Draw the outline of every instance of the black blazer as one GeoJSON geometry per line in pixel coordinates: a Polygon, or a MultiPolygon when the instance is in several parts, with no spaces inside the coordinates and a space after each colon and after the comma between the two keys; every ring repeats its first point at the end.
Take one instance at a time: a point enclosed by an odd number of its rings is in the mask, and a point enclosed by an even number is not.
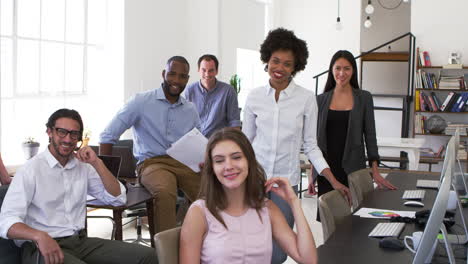
{"type": "MultiPolygon", "coordinates": [[[[372,95],[368,91],[353,89],[354,104],[349,116],[347,136],[343,155],[342,166],[345,172],[348,174],[361,169],[366,168],[366,160],[364,148],[364,140],[370,165],[374,161],[379,161],[380,158],[378,153],[372,95]]],[[[327,155],[327,141],[326,128],[328,111],[334,90],[322,94],[317,97],[318,111],[317,138],[317,144],[326,158],[327,155]]]]}

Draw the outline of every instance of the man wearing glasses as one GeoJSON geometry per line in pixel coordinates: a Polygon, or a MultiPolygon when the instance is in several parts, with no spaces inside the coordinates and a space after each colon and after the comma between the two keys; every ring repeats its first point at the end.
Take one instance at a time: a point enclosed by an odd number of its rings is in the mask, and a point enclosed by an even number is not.
{"type": "Polygon", "coordinates": [[[125,205],[126,199],[125,188],[107,168],[90,147],[84,147],[75,152],[78,143],[81,139],[83,131],[83,122],[77,111],[68,109],[60,109],[51,115],[46,125],[49,138],[49,144],[45,151],[29,160],[23,167],[18,170],[5,197],[0,214],[0,236],[7,239],[14,239],[17,246],[21,247],[22,263],[84,263],[136,263],[157,263],[157,259],[153,249],[133,244],[96,238],[88,238],[85,230],[86,204],[87,194],[92,195],[102,202],[114,206],[125,205]]]}

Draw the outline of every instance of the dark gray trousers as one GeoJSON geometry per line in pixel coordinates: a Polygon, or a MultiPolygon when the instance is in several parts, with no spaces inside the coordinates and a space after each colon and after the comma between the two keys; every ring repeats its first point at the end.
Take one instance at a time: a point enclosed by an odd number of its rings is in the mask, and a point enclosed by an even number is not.
{"type": "MultiPolygon", "coordinates": [[[[61,248],[64,255],[64,264],[82,264],[89,263],[104,264],[108,263],[137,264],[154,264],[158,263],[155,249],[140,245],[127,243],[121,241],[109,240],[98,238],[91,238],[87,237],[86,232],[82,230],[79,234],[63,238],[57,238],[55,239],[61,248]]],[[[45,263],[44,259],[40,254],[39,250],[33,242],[26,242],[21,246],[22,263],[27,264],[45,263]]]]}
{"type": "MultiPolygon", "coordinates": [[[[282,199],[278,196],[272,192],[270,192],[270,200],[272,200],[279,208],[285,217],[288,224],[291,228],[292,229],[294,225],[294,217],[291,209],[287,203],[282,199]]],[[[271,263],[274,264],[279,264],[285,262],[287,258],[287,254],[282,250],[278,243],[274,240],[273,241],[273,248],[272,259],[271,263]]],[[[298,185],[294,185],[296,186],[292,186],[292,187],[296,194],[298,193],[298,185]]]]}

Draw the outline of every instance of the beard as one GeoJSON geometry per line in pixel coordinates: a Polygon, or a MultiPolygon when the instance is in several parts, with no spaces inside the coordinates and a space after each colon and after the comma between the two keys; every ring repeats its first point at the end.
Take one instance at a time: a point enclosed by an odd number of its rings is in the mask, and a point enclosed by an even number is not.
{"type": "Polygon", "coordinates": [[[56,142],[52,137],[51,140],[51,144],[56,154],[63,158],[68,158],[73,155],[73,150],[74,150],[76,146],[74,148],[72,143],[56,142]],[[61,153],[60,150],[60,144],[64,144],[68,146],[72,146],[73,147],[71,151],[68,153],[61,153]]]}
{"type": "Polygon", "coordinates": [[[171,88],[171,84],[169,84],[165,79],[162,86],[164,91],[169,95],[173,97],[178,97],[183,91],[185,87],[180,87],[178,92],[172,90],[171,88]]]}

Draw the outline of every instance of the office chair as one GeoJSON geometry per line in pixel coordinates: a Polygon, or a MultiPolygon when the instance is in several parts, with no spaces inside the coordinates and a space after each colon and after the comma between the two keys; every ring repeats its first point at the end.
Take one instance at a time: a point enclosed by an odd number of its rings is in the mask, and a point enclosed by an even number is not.
{"type": "Polygon", "coordinates": [[[171,264],[179,264],[179,242],[181,227],[170,229],[159,233],[154,236],[154,241],[158,259],[158,263],[171,264]]]}
{"type": "MultiPolygon", "coordinates": [[[[133,140],[120,140],[113,146],[112,155],[119,156],[123,159],[122,160],[118,178],[137,178],[136,171],[137,160],[133,155],[133,140]]],[[[123,241],[127,242],[146,245],[150,247],[151,240],[143,238],[142,233],[142,218],[147,216],[146,203],[141,203],[130,208],[124,211],[122,217],[125,218],[135,218],[123,225],[126,225],[136,220],[137,237],[134,239],[126,239],[123,241]]]]}
{"type": "Polygon", "coordinates": [[[373,191],[374,189],[372,178],[368,169],[362,169],[352,173],[348,175],[348,179],[349,187],[352,197],[353,209],[357,208],[367,194],[373,191]]]}
{"type": "MultiPolygon", "coordinates": [[[[133,140],[120,140],[114,145],[112,155],[118,156],[122,156],[122,161],[120,170],[119,174],[119,178],[137,178],[136,171],[136,167],[137,161],[133,155],[133,140]]],[[[129,209],[124,211],[123,217],[135,218],[136,223],[137,235],[136,239],[125,239],[124,241],[132,243],[142,244],[150,246],[151,240],[142,237],[142,217],[147,216],[146,204],[142,203],[141,204],[134,206],[129,209]]],[[[182,191],[178,190],[176,206],[177,218],[180,221],[182,221],[184,217],[184,213],[188,208],[188,201],[184,198],[184,194],[182,191]]],[[[124,223],[124,225],[128,224],[134,220],[124,223]]]]}
{"type": "MultiPolygon", "coordinates": [[[[121,156],[121,164],[119,172],[116,176],[120,179],[127,178],[136,178],[136,167],[137,161],[133,155],[133,140],[119,140],[113,147],[112,152],[112,156],[121,156]]],[[[142,217],[147,216],[146,205],[145,203],[141,203],[130,208],[124,211],[122,217],[125,218],[135,218],[122,225],[124,226],[136,220],[137,238],[135,239],[126,239],[123,241],[134,243],[140,243],[145,245],[150,246],[150,239],[144,239],[142,235],[142,217]]],[[[112,221],[113,226],[111,239],[115,239],[115,229],[116,231],[115,223],[111,217],[103,216],[88,216],[88,218],[106,218],[112,221]]],[[[97,153],[99,152],[99,146],[89,146],[97,153]]]]}
{"type": "MultiPolygon", "coordinates": [[[[0,263],[21,263],[21,252],[20,248],[16,246],[13,240],[0,238],[0,263]]],[[[0,188],[0,210],[3,203],[4,198],[8,190],[9,186],[10,185],[1,185],[0,188]]]]}
{"type": "Polygon", "coordinates": [[[324,241],[325,242],[328,238],[335,230],[338,223],[346,216],[351,215],[351,208],[346,200],[337,190],[333,190],[320,196],[319,199],[319,207],[320,219],[322,224],[324,241]]]}

